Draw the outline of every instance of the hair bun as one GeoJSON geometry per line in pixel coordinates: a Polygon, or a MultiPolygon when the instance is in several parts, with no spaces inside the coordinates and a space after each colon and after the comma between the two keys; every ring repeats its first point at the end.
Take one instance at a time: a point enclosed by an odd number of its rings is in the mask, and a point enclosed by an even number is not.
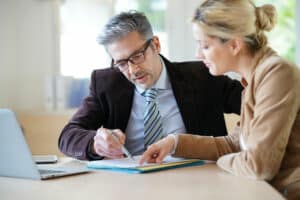
{"type": "Polygon", "coordinates": [[[270,31],[274,27],[276,23],[276,19],[277,15],[276,10],[274,6],[270,4],[266,4],[260,7],[256,7],[256,25],[258,29],[263,30],[270,31]]]}

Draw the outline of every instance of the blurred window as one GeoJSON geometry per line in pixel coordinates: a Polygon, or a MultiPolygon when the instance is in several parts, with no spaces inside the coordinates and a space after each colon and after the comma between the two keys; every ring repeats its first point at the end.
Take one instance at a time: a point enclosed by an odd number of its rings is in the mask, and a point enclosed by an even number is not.
{"type": "Polygon", "coordinates": [[[113,1],[109,0],[66,0],[61,2],[60,13],[60,28],[61,32],[60,39],[60,75],[54,79],[56,88],[56,108],[61,109],[78,107],[83,99],[88,93],[89,80],[92,70],[96,69],[109,67],[110,63],[110,58],[103,46],[98,44],[96,39],[102,28],[111,16],[122,11],[137,10],[144,12],[149,19],[152,25],[154,33],[159,36],[162,48],[162,53],[168,57],[167,35],[165,26],[166,16],[167,0],[117,0],[113,1]]]}
{"type": "Polygon", "coordinates": [[[134,9],[144,12],[149,19],[153,27],[155,34],[159,36],[162,47],[162,53],[168,57],[167,36],[165,24],[166,19],[165,12],[167,5],[167,0],[116,0],[114,5],[111,5],[111,1],[107,0],[76,0],[67,0],[62,3],[60,12],[61,20],[61,38],[60,42],[61,68],[61,75],[66,76],[71,76],[77,78],[89,78],[93,69],[109,67],[110,59],[103,46],[99,45],[96,40],[99,33],[104,25],[111,16],[122,11],[126,11],[134,9]]]}

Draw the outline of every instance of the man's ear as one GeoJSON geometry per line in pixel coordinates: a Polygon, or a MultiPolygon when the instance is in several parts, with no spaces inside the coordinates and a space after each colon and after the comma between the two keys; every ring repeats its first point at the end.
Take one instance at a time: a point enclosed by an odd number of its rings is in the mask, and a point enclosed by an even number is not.
{"type": "Polygon", "coordinates": [[[229,46],[230,44],[230,49],[233,55],[238,55],[241,51],[244,45],[244,42],[240,39],[242,38],[234,37],[236,38],[232,38],[230,41],[229,46]]]}
{"type": "Polygon", "coordinates": [[[153,36],[153,39],[152,43],[153,41],[154,50],[158,53],[162,52],[161,51],[161,47],[159,39],[157,36],[153,36]]]}

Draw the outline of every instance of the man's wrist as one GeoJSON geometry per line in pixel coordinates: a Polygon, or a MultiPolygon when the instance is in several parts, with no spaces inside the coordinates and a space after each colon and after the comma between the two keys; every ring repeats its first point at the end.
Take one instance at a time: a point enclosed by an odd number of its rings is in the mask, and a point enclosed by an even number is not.
{"type": "MultiPolygon", "coordinates": [[[[97,160],[102,159],[104,158],[100,155],[96,153],[94,145],[94,140],[93,138],[91,142],[90,140],[87,151],[87,156],[92,160],[97,160]]],[[[96,131],[96,135],[97,133],[99,129],[96,131]]]]}

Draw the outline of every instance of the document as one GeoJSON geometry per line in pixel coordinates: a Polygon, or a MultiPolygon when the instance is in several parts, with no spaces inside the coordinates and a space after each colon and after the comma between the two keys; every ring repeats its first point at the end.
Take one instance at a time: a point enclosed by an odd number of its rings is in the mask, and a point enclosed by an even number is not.
{"type": "Polygon", "coordinates": [[[176,158],[171,156],[167,156],[161,164],[151,163],[146,163],[142,165],[139,165],[139,161],[141,156],[134,156],[134,160],[133,160],[129,158],[117,159],[105,160],[91,161],[87,163],[88,168],[97,169],[116,171],[128,173],[145,173],[164,170],[182,167],[184,167],[202,165],[205,163],[203,160],[196,159],[192,159],[176,158]]]}

